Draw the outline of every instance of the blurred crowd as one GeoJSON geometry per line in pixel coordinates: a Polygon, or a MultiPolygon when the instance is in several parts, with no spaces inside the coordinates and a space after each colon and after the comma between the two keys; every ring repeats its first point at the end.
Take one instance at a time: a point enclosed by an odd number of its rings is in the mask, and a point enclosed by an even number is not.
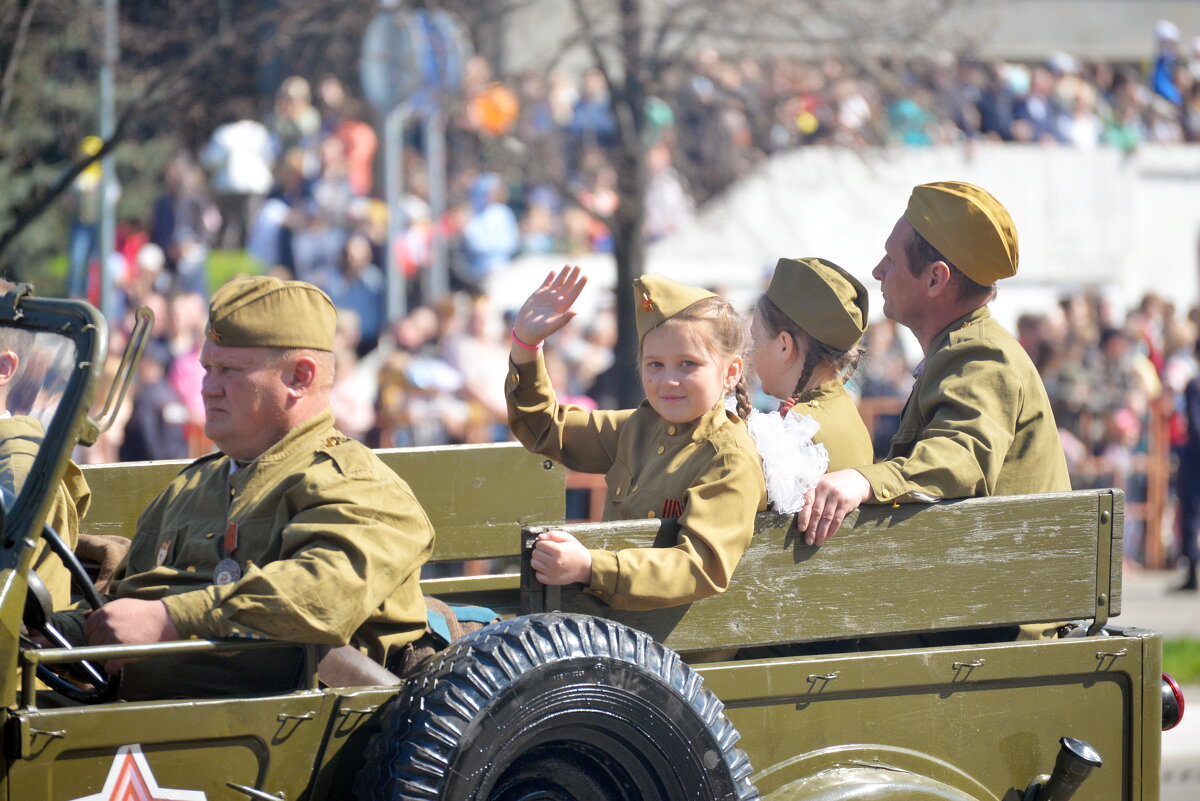
{"type": "MultiPolygon", "coordinates": [[[[199,361],[214,252],[245,254],[245,269],[301,278],[322,286],[339,308],[335,413],[342,431],[377,447],[507,440],[503,393],[510,309],[495,308],[481,287],[519,254],[605,252],[613,246],[608,224],[617,206],[617,122],[600,72],[529,74],[501,82],[477,56],[464,69],[463,100],[448,117],[447,211],[434,220],[420,125],[406,138],[402,236],[388,243],[377,118],[335,75],[286,78],[266,112],[247,98],[230,101],[204,147],[175,156],[162,174],[162,192],[142,217],[122,222],[113,265],[123,315],[143,304],[157,313],[153,341],[141,365],[137,387],[117,426],[80,459],[98,461],[184,458],[205,452],[199,361]],[[392,325],[387,321],[384,265],[391,261],[408,277],[407,314],[392,325]],[[421,278],[433,259],[434,235],[446,243],[451,293],[427,298],[421,278]]],[[[1153,58],[1142,66],[1078,61],[1060,52],[1035,65],[937,57],[860,68],[838,60],[731,59],[702,50],[685,69],[668,74],[645,105],[648,178],[645,223],[648,241],[668,236],[692,219],[694,208],[773,152],[806,145],[927,147],[983,139],[1048,146],[1136,148],[1140,142],[1200,142],[1200,36],[1187,44],[1171,23],[1157,25],[1153,58]]],[[[1196,372],[1196,315],[1151,296],[1126,315],[1083,293],[1065,298],[1051,314],[1022,316],[1018,334],[1046,379],[1077,486],[1123,486],[1134,500],[1145,495],[1146,460],[1161,419],[1175,446],[1182,434],[1174,400],[1196,372]]],[[[611,308],[567,328],[545,352],[555,385],[570,401],[590,408],[614,403],[612,355],[617,329],[611,308]]],[[[905,398],[917,358],[885,320],[869,332],[868,356],[851,386],[866,400],[905,398]]],[[[97,267],[73,230],[69,291],[97,299],[97,267]]],[[[79,184],[74,209],[87,208],[96,187],[79,184]]],[[[878,416],[877,441],[886,449],[889,415],[878,416]]],[[[116,354],[129,325],[113,327],[116,354]]]]}

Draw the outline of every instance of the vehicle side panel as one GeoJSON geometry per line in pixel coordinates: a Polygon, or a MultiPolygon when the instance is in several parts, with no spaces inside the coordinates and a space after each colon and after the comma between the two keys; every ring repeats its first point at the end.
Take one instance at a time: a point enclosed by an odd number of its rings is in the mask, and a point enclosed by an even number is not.
{"type": "Polygon", "coordinates": [[[1075,796],[1076,801],[1158,801],[1159,729],[1149,718],[1159,707],[1156,654],[1161,645],[1159,634],[1131,629],[1126,636],[1101,637],[799,657],[697,666],[707,685],[722,699],[755,768],[754,780],[764,796],[823,770],[857,765],[886,766],[927,776],[983,801],[1013,801],[1037,775],[1051,772],[1062,735],[1083,739],[1096,748],[1105,761],[1075,796]],[[1141,679],[1144,673],[1155,677],[1154,688],[1141,679]]]}

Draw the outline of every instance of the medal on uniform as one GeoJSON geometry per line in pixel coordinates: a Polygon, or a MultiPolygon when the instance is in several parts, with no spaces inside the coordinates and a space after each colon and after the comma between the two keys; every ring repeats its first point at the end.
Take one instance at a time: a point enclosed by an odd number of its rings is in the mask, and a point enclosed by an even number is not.
{"type": "Polygon", "coordinates": [[[221,586],[233,583],[240,579],[242,574],[240,564],[230,556],[237,550],[238,540],[238,523],[230,522],[227,527],[223,544],[226,555],[215,566],[213,572],[213,584],[221,586]]]}
{"type": "Polygon", "coordinates": [[[160,546],[156,559],[156,566],[161,566],[166,562],[173,540],[165,540],[160,546]]]}
{"type": "Polygon", "coordinates": [[[230,584],[238,580],[241,575],[241,570],[239,564],[234,560],[230,558],[223,558],[216,565],[213,572],[213,584],[220,586],[230,584]]]}

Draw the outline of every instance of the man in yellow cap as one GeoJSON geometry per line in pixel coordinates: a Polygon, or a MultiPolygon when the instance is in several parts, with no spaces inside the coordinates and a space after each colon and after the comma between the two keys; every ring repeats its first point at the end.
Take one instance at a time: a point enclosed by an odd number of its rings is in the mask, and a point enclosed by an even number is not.
{"type": "Polygon", "coordinates": [[[1017,273],[1018,255],[1016,230],[1006,209],[991,194],[972,184],[950,181],[916,186],[905,211],[885,243],[885,254],[873,272],[884,294],[884,315],[912,330],[925,354],[886,459],[880,463],[832,472],[823,477],[797,521],[809,544],[819,545],[835,533],[847,513],[864,503],[887,503],[1070,490],[1066,462],[1045,388],[1032,362],[1015,338],[991,317],[987,305],[995,294],[995,282],[1017,273]]]}
{"type": "MultiPolygon", "coordinates": [[[[329,404],[333,373],[334,306],[322,291],[304,282],[257,277],[231,281],[213,296],[203,350],[205,432],[220,450],[191,464],[151,503],[139,520],[130,551],[110,590],[115,600],[85,616],[75,611],[56,615],[72,639],[94,645],[148,643],[191,638],[256,638],[339,646],[350,643],[385,664],[425,632],[426,610],[418,583],[420,568],[432,551],[434,533],[425,514],[407,486],[368,449],[335,430],[329,404]]],[[[296,685],[299,662],[294,652],[271,650],[238,655],[127,663],[121,691],[128,698],[287,690],[296,685]]]]}

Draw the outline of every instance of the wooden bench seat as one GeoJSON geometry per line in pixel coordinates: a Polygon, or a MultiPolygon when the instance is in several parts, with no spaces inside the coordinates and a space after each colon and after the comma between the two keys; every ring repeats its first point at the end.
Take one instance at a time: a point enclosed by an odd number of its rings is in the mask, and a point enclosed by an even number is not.
{"type": "MultiPolygon", "coordinates": [[[[526,558],[534,536],[545,527],[526,528],[522,594],[522,612],[557,610],[586,613],[614,619],[644,631],[678,651],[755,646],[1086,619],[1102,624],[1119,612],[1123,497],[1118,489],[950,501],[932,505],[866,506],[850,516],[836,536],[820,548],[810,547],[775,514],[760,515],[755,539],[738,565],[728,591],[684,606],[645,612],[614,611],[576,586],[546,588],[533,577],[526,558]]],[[[615,550],[675,543],[675,521],[647,520],[563,525],[588,546],[615,550]]]]}
{"type": "MultiPolygon", "coordinates": [[[[385,463],[407,481],[433,524],[437,536],[432,563],[451,563],[482,559],[504,559],[515,566],[520,553],[520,534],[522,526],[563,520],[565,469],[512,443],[499,444],[376,450],[385,463]]],[[[166,461],[83,466],[82,470],[96,499],[80,527],[83,533],[133,536],[138,517],[152,499],[190,462],[166,461]]],[[[422,581],[424,591],[452,602],[477,603],[515,613],[519,574],[514,572],[504,575],[459,576],[422,581]]]]}

